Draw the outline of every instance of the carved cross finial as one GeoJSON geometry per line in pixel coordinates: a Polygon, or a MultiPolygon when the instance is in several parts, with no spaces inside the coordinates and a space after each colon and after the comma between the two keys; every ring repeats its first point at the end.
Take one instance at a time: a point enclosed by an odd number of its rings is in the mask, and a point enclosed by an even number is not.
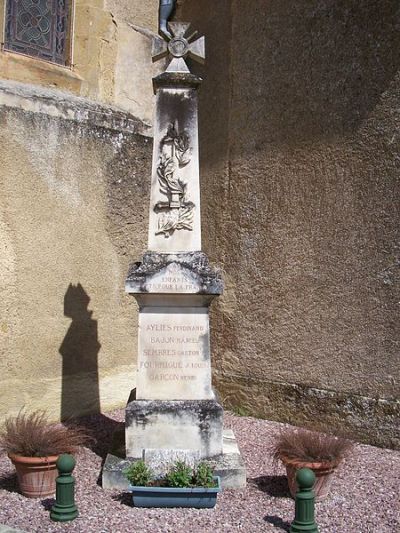
{"type": "Polygon", "coordinates": [[[185,57],[189,57],[199,62],[203,63],[205,58],[205,40],[204,36],[192,41],[198,32],[195,32],[188,36],[186,36],[191,23],[177,22],[169,22],[169,28],[173,38],[170,39],[158,37],[153,39],[152,55],[153,62],[168,56],[172,59],[166,71],[169,72],[190,72],[185,61],[185,57]]]}

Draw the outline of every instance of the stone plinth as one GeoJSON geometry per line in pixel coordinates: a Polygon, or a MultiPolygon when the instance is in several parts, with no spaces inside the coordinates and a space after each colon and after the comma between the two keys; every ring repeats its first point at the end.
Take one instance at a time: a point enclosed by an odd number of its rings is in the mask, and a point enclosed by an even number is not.
{"type": "Polygon", "coordinates": [[[210,267],[206,255],[200,252],[182,254],[169,254],[147,253],[142,263],[134,264],[129,271],[126,286],[127,292],[134,295],[140,306],[139,318],[138,361],[136,400],[213,400],[215,397],[211,387],[211,366],[209,332],[209,305],[214,296],[222,292],[222,282],[218,272],[210,267]]]}
{"type": "Polygon", "coordinates": [[[223,285],[219,271],[211,267],[205,254],[201,252],[162,254],[155,252],[147,252],[142,261],[131,265],[126,282],[126,291],[134,296],[139,305],[139,321],[137,386],[134,399],[129,400],[126,410],[124,443],[116,446],[119,451],[109,454],[103,472],[103,487],[125,489],[127,485],[123,472],[128,460],[146,458],[146,450],[161,455],[188,450],[188,457],[198,454],[201,460],[208,461],[216,473],[221,476],[223,488],[242,488],[246,482],[245,469],[233,433],[223,429],[223,411],[211,386],[211,362],[209,336],[209,306],[213,299],[223,292],[223,285]]]}
{"type": "Polygon", "coordinates": [[[205,400],[214,398],[211,386],[211,370],[209,336],[209,322],[208,309],[199,307],[171,307],[147,306],[140,311],[139,318],[138,366],[137,383],[137,399],[171,400],[205,400]]]}
{"type": "Polygon", "coordinates": [[[170,254],[147,252],[142,263],[136,263],[130,267],[126,283],[126,291],[136,298],[140,307],[139,315],[138,360],[136,398],[128,404],[126,411],[126,455],[140,459],[145,449],[182,449],[199,450],[202,458],[219,455],[222,451],[223,410],[216,400],[211,384],[211,365],[209,331],[209,306],[213,298],[222,292],[223,286],[219,272],[211,267],[205,254],[201,252],[170,254]]]}
{"type": "Polygon", "coordinates": [[[200,452],[201,460],[222,454],[223,408],[214,400],[158,401],[136,400],[129,403],[126,409],[126,456],[134,458],[142,458],[144,449],[186,449],[200,452]]]}
{"type": "Polygon", "coordinates": [[[125,285],[126,292],[134,295],[140,304],[145,294],[175,294],[220,295],[223,291],[223,281],[219,270],[210,266],[206,253],[199,251],[181,253],[170,253],[148,252],[144,255],[143,260],[132,264],[129,269],[125,285]]]}
{"type": "MultiPolygon", "coordinates": [[[[221,477],[221,485],[223,489],[240,489],[246,487],[246,470],[238,447],[234,436],[232,430],[223,430],[222,454],[207,459],[206,461],[213,469],[215,474],[221,477]]],[[[123,473],[130,463],[131,459],[125,457],[125,444],[123,439],[124,435],[122,432],[115,440],[114,449],[108,454],[103,468],[102,483],[103,488],[109,490],[127,490],[129,484],[123,473]]]]}

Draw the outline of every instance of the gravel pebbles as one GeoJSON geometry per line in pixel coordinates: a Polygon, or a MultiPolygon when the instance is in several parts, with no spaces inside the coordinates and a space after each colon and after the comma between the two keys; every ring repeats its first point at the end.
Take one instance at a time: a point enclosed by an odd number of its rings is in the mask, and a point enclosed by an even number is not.
{"type": "MultiPolygon", "coordinates": [[[[102,461],[110,446],[110,439],[113,431],[123,420],[123,409],[106,414],[82,418],[86,426],[93,430],[98,440],[94,449],[85,449],[77,456],[76,479],[76,501],[81,516],[74,521],[66,524],[53,523],[49,518],[49,510],[55,500],[29,500],[17,493],[17,487],[12,465],[6,456],[0,455],[0,523],[29,532],[133,533],[226,532],[270,532],[289,531],[290,524],[294,517],[294,502],[289,496],[284,470],[273,466],[267,452],[269,442],[281,425],[273,422],[225,413],[225,425],[235,431],[247,468],[248,483],[246,489],[238,491],[226,490],[218,496],[217,506],[210,510],[182,509],[146,509],[132,508],[128,494],[103,491],[99,484],[102,461]]],[[[400,533],[400,502],[399,498],[400,462],[400,452],[361,445],[357,445],[352,456],[337,472],[330,495],[327,500],[316,505],[316,520],[322,533],[400,533]]]]}

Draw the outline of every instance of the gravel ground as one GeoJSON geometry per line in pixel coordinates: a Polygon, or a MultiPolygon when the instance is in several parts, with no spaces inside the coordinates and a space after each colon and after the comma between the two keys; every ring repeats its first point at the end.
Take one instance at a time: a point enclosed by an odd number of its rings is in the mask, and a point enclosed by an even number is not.
{"type": "MultiPolygon", "coordinates": [[[[103,491],[98,483],[103,458],[110,446],[110,437],[113,431],[123,419],[123,409],[112,413],[87,417],[83,421],[97,436],[98,444],[91,449],[85,449],[77,456],[76,479],[76,500],[81,516],[69,524],[57,524],[50,521],[48,512],[54,500],[29,500],[18,494],[13,468],[7,457],[0,455],[0,523],[29,532],[135,533],[224,532],[271,532],[288,531],[294,516],[294,502],[288,495],[287,483],[283,470],[272,465],[266,449],[271,437],[279,428],[281,424],[247,417],[238,417],[228,413],[224,414],[226,425],[235,431],[248,471],[247,489],[238,491],[226,490],[218,496],[217,506],[210,510],[180,509],[140,509],[131,507],[129,495],[103,491]]],[[[399,498],[400,464],[400,452],[358,445],[350,459],[337,471],[329,499],[316,505],[316,519],[322,533],[400,533],[400,502],[399,498]]]]}

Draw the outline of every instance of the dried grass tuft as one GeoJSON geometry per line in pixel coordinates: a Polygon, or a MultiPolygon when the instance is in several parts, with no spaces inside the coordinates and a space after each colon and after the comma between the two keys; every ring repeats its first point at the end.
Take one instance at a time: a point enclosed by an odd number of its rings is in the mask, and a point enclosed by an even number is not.
{"type": "Polygon", "coordinates": [[[4,425],[0,433],[0,450],[9,454],[14,454],[27,457],[45,457],[53,455],[58,455],[62,453],[75,453],[81,445],[89,444],[93,440],[86,430],[78,426],[65,427],[59,424],[50,424],[46,412],[41,410],[35,411],[29,414],[21,410],[16,417],[9,417],[5,420],[4,425]]]}
{"type": "Polygon", "coordinates": [[[271,446],[271,453],[275,462],[278,462],[283,457],[293,460],[308,462],[332,462],[338,465],[352,450],[355,443],[345,438],[299,428],[294,429],[290,428],[281,431],[271,446]]]}

